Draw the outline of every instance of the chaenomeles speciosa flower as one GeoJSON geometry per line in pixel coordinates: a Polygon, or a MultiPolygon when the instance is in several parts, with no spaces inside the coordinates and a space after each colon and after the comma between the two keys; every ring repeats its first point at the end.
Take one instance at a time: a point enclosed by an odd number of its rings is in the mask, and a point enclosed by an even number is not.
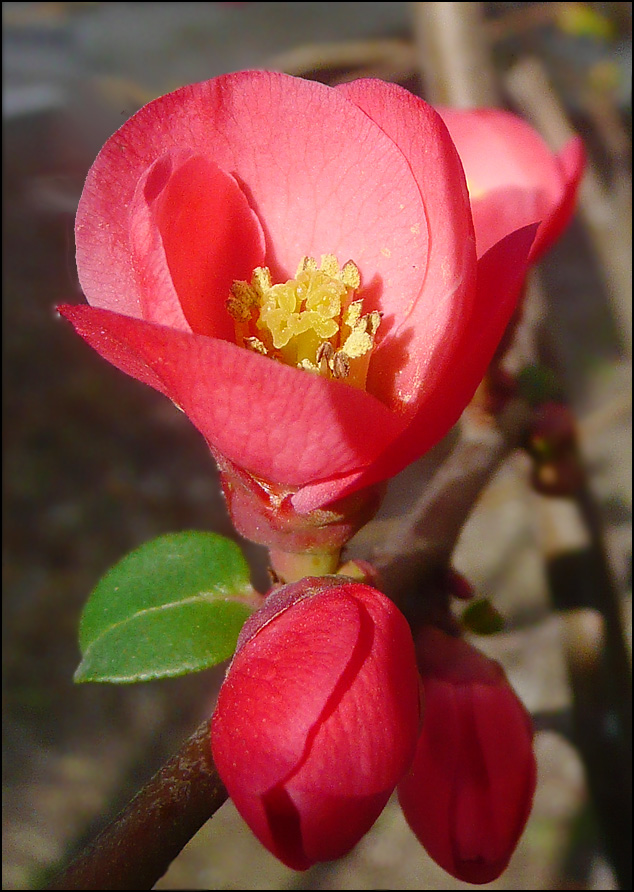
{"type": "Polygon", "coordinates": [[[298,870],[345,855],[372,826],[412,761],[420,725],[420,687],[410,626],[393,602],[377,590],[344,577],[309,578],[281,587],[270,594],[262,608],[247,621],[239,637],[237,648],[220,691],[212,722],[212,752],[218,771],[234,804],[260,842],[287,866],[298,870]]]}
{"type": "Polygon", "coordinates": [[[490,883],[505,870],[520,838],[531,810],[536,781],[536,764],[533,749],[533,731],[530,716],[513,690],[499,664],[485,656],[464,640],[451,637],[438,629],[426,626],[416,632],[415,641],[418,664],[424,691],[425,713],[412,767],[398,785],[399,801],[409,825],[430,856],[452,876],[472,884],[490,883]]]}
{"type": "Polygon", "coordinates": [[[466,174],[472,207],[478,256],[482,256],[493,245],[506,235],[529,223],[540,222],[530,253],[530,263],[536,263],[557,240],[569,224],[575,207],[578,189],[585,167],[585,153],[582,141],[578,136],[571,137],[559,152],[553,152],[530,124],[510,111],[492,108],[460,109],[442,107],[437,109],[447,126],[461,159],[466,174]]]}
{"type": "Polygon", "coordinates": [[[477,388],[511,315],[524,274],[535,227],[508,233],[477,260],[470,205],[462,165],[443,120],[428,104],[396,85],[370,79],[333,87],[277,73],[247,70],[186,87],[150,102],[105,143],[87,177],[76,218],[77,267],[88,305],[63,305],[58,310],[90,345],[115,366],[171,398],[202,433],[216,459],[234,524],[246,537],[283,552],[334,552],[376,511],[383,482],[427,451],[455,422],[477,388]]]}

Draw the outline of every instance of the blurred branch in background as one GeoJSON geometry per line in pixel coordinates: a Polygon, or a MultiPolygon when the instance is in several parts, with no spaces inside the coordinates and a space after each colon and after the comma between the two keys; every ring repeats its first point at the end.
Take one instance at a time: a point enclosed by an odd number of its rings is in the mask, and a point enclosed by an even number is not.
{"type": "Polygon", "coordinates": [[[493,106],[499,104],[499,90],[492,62],[488,34],[485,24],[485,4],[478,2],[419,2],[411,4],[414,34],[418,51],[417,56],[425,87],[425,97],[434,104],[460,107],[493,106]]]}
{"type": "Polygon", "coordinates": [[[407,41],[392,39],[366,40],[338,42],[327,44],[311,44],[300,46],[271,58],[266,66],[270,69],[317,80],[325,77],[331,85],[362,77],[373,77],[395,82],[401,82],[411,77],[416,67],[416,54],[414,46],[407,41]]]}

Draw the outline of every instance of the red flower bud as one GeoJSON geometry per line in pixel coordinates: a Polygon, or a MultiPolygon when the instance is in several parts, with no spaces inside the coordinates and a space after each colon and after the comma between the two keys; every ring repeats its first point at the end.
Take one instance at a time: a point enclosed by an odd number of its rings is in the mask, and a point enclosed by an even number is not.
{"type": "Polygon", "coordinates": [[[398,787],[401,806],[410,826],[431,857],[452,876],[473,884],[487,883],[498,877],[507,866],[530,813],[536,780],[536,765],[532,747],[532,727],[530,717],[512,689],[500,665],[480,653],[464,640],[451,638],[436,628],[425,627],[416,635],[416,647],[425,698],[425,714],[414,763],[398,787]]]}
{"type": "Polygon", "coordinates": [[[335,859],[347,853],[372,826],[413,757],[419,725],[419,684],[413,642],[407,621],[391,601],[377,590],[341,577],[310,578],[277,589],[246,623],[220,693],[212,722],[212,749],[217,768],[235,805],[258,839],[285,864],[299,871],[317,862],[335,859]]]}

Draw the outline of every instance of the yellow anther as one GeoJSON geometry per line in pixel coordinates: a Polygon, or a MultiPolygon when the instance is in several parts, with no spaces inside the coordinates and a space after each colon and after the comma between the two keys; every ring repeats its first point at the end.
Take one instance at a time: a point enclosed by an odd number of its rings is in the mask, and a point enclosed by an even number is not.
{"type": "Polygon", "coordinates": [[[340,379],[343,378],[347,378],[350,374],[351,367],[350,362],[350,358],[343,351],[339,351],[334,354],[331,364],[330,364],[333,377],[340,379]]]}
{"type": "Polygon", "coordinates": [[[297,368],[306,371],[310,372],[314,374],[320,374],[320,367],[306,359],[304,359],[297,364],[297,368]]]}
{"type": "Polygon", "coordinates": [[[249,349],[255,352],[257,352],[263,355],[267,355],[267,349],[262,341],[255,337],[249,337],[244,339],[244,345],[249,349]]]}
{"type": "Polygon", "coordinates": [[[252,277],[252,283],[260,295],[263,295],[266,291],[272,287],[272,281],[270,271],[267,267],[258,267],[254,269],[252,277]]]}
{"type": "Polygon", "coordinates": [[[339,264],[335,256],[331,254],[323,255],[322,254],[320,267],[321,271],[334,279],[340,278],[340,269],[339,264]]]}
{"type": "Polygon", "coordinates": [[[239,322],[245,322],[250,318],[252,311],[259,306],[260,300],[258,293],[249,283],[241,281],[235,281],[231,287],[231,295],[227,300],[226,306],[229,313],[233,319],[239,322]]]}
{"type": "Polygon", "coordinates": [[[314,258],[305,256],[301,260],[296,273],[296,278],[304,271],[316,270],[317,266],[316,262],[314,258]]]}
{"type": "Polygon", "coordinates": [[[359,358],[369,352],[372,348],[373,344],[373,340],[364,328],[357,326],[351,333],[346,340],[341,351],[351,359],[359,358]]]}
{"type": "Polygon", "coordinates": [[[362,314],[362,300],[352,301],[344,313],[343,321],[345,325],[352,329],[358,324],[362,314]]]}
{"type": "Polygon", "coordinates": [[[347,287],[353,290],[357,290],[360,286],[360,274],[358,269],[352,261],[348,261],[344,266],[341,272],[341,279],[347,287]]]}
{"type": "Polygon", "coordinates": [[[363,388],[380,318],[377,311],[362,316],[362,301],[352,299],[361,282],[359,270],[351,260],[341,268],[334,254],[324,254],[318,267],[313,257],[304,257],[298,266],[295,278],[279,284],[273,284],[269,269],[261,266],[255,269],[250,282],[234,281],[226,307],[235,322],[236,344],[307,371],[342,380],[354,387],[363,388]]]}

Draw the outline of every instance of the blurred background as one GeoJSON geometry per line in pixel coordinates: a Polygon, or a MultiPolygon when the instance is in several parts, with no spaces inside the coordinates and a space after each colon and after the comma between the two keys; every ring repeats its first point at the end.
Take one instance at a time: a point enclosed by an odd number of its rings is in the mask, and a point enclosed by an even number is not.
{"type": "MultiPolygon", "coordinates": [[[[223,667],[183,679],[133,686],[74,686],[71,678],[78,662],[77,627],[83,603],[102,573],[129,550],[164,532],[200,527],[233,536],[210,457],[200,435],[168,401],[104,363],[55,314],[56,303],[82,301],[74,264],[73,219],[86,172],[103,142],[143,103],[178,86],[243,68],[272,68],[333,84],[368,75],[395,81],[433,102],[504,105],[526,116],[556,149],[573,129],[583,136],[590,160],[575,221],[539,269],[536,324],[579,421],[582,447],[623,632],[631,648],[631,3],[225,3],[3,3],[3,270],[4,556],[3,565],[3,889],[37,889],[112,817],[212,709],[223,667]]],[[[512,454],[482,494],[459,540],[454,563],[498,608],[507,620],[503,633],[477,643],[502,662],[519,695],[536,717],[539,784],[533,814],[510,867],[492,889],[619,889],[610,846],[592,808],[587,771],[571,730],[573,699],[562,615],[552,608],[540,511],[527,485],[526,456],[512,454]]],[[[393,799],[371,832],[346,859],[298,874],[283,867],[257,843],[228,801],[187,846],[156,889],[468,889],[435,866],[413,837],[393,799]]],[[[389,525],[421,473],[416,465],[394,481],[383,514],[351,544],[350,554],[363,554],[389,525]]],[[[256,585],[267,584],[263,550],[244,542],[256,585]]]]}

